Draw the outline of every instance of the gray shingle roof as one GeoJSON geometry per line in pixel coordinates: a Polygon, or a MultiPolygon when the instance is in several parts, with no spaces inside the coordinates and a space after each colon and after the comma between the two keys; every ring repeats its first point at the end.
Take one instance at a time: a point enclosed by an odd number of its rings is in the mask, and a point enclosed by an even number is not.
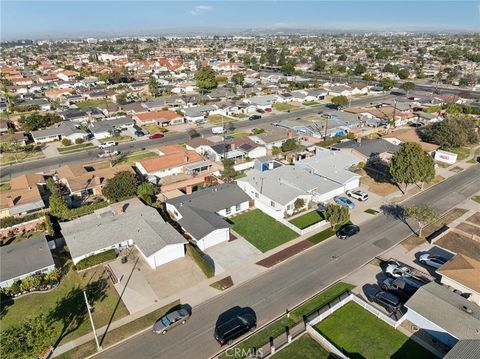
{"type": "Polygon", "coordinates": [[[130,117],[122,117],[114,119],[93,122],[90,127],[90,130],[94,133],[105,132],[113,129],[114,128],[131,124],[136,122],[130,117]]]}
{"type": "Polygon", "coordinates": [[[231,225],[215,212],[249,201],[250,197],[243,192],[235,183],[225,183],[220,185],[214,186],[182,196],[167,200],[166,203],[174,205],[183,218],[177,222],[196,239],[200,239],[214,230],[221,228],[229,228],[231,225]]]}
{"type": "Polygon", "coordinates": [[[46,237],[43,235],[9,245],[0,247],[0,280],[1,282],[24,275],[29,273],[38,271],[48,267],[54,265],[53,258],[47,243],[46,237]]]}
{"type": "Polygon", "coordinates": [[[38,138],[54,136],[59,135],[65,136],[69,136],[76,133],[81,134],[86,134],[83,130],[78,129],[75,124],[74,124],[69,121],[63,121],[58,124],[43,130],[31,131],[32,137],[38,139],[38,138]]]}
{"type": "Polygon", "coordinates": [[[447,331],[453,336],[459,339],[478,339],[480,334],[480,307],[457,294],[451,291],[446,287],[433,282],[421,287],[407,302],[405,306],[447,331]],[[469,313],[464,309],[468,307],[469,313]]]}
{"type": "Polygon", "coordinates": [[[79,257],[120,243],[131,239],[142,253],[148,257],[169,244],[186,243],[185,239],[172,227],[166,223],[154,208],[145,205],[137,198],[133,198],[96,211],[92,214],[61,224],[61,230],[72,257],[79,257]],[[124,213],[118,211],[119,206],[124,208],[124,213]]]}
{"type": "Polygon", "coordinates": [[[475,340],[461,340],[445,355],[443,359],[476,359],[480,358],[480,339],[475,340]]]}
{"type": "Polygon", "coordinates": [[[353,141],[347,141],[338,143],[331,147],[339,149],[347,148],[354,149],[362,154],[367,157],[369,157],[373,154],[390,153],[394,153],[398,151],[400,147],[390,142],[383,139],[362,139],[361,142],[353,141]]]}

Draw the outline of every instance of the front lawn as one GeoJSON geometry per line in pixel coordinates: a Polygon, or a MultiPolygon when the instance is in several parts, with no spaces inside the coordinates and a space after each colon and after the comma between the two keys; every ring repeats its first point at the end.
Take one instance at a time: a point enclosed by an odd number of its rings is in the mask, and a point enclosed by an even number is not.
{"type": "Polygon", "coordinates": [[[154,124],[146,124],[141,127],[145,129],[151,134],[168,132],[168,130],[164,127],[154,124]]]}
{"type": "Polygon", "coordinates": [[[457,155],[457,161],[461,161],[465,159],[469,156],[470,152],[470,147],[459,147],[455,148],[449,148],[445,150],[449,152],[456,153],[457,155]]]}
{"type": "Polygon", "coordinates": [[[118,143],[133,141],[133,138],[127,135],[120,135],[116,136],[112,136],[104,138],[98,141],[102,142],[114,141],[118,143]]]}
{"type": "Polygon", "coordinates": [[[320,359],[326,359],[330,358],[329,353],[315,340],[308,334],[301,335],[301,337],[285,347],[271,357],[273,359],[286,359],[297,358],[320,359]]]}
{"type": "Polygon", "coordinates": [[[92,143],[83,143],[81,144],[73,145],[69,146],[65,146],[57,148],[57,151],[61,154],[65,154],[83,151],[85,150],[89,150],[94,148],[92,143]]]}
{"type": "Polygon", "coordinates": [[[88,100],[80,102],[75,103],[76,106],[80,109],[90,107],[96,107],[100,106],[104,107],[107,104],[109,107],[115,105],[113,102],[103,99],[98,99],[100,100],[88,100]]]}
{"type": "MultiPolygon", "coordinates": [[[[350,284],[342,282],[338,282],[329,288],[318,294],[295,309],[290,312],[290,317],[285,316],[263,328],[244,341],[233,347],[238,350],[232,350],[233,358],[242,358],[247,357],[248,349],[255,348],[259,348],[268,343],[270,336],[275,338],[284,333],[286,325],[291,328],[301,321],[302,321],[304,316],[307,316],[315,311],[320,309],[333,300],[343,294],[347,291],[352,289],[354,286],[350,284]]],[[[232,358],[225,353],[224,352],[220,357],[222,359],[232,358]]]]}
{"type": "Polygon", "coordinates": [[[436,358],[433,354],[409,338],[369,312],[365,310],[354,302],[349,302],[314,327],[319,332],[341,350],[349,357],[376,358],[402,358],[417,359],[436,358]]]}
{"type": "Polygon", "coordinates": [[[329,238],[334,235],[335,235],[335,230],[332,229],[332,228],[328,228],[314,235],[310,236],[307,240],[314,244],[317,244],[329,238]]]}
{"type": "Polygon", "coordinates": [[[480,204],[480,195],[476,196],[473,196],[471,199],[476,202],[480,204]]]}
{"type": "Polygon", "coordinates": [[[283,111],[283,112],[291,110],[290,111],[298,110],[300,107],[286,103],[276,103],[272,105],[272,108],[278,111],[283,111]]]}
{"type": "Polygon", "coordinates": [[[90,302],[94,309],[92,314],[95,325],[98,328],[108,324],[110,320],[117,320],[129,314],[117,292],[110,282],[103,268],[99,267],[79,273],[72,269],[66,274],[57,288],[47,293],[31,294],[14,300],[13,304],[2,306],[0,325],[3,330],[17,325],[29,316],[36,316],[42,313],[52,320],[56,332],[60,341],[60,345],[91,332],[91,328],[86,309],[83,291],[88,286],[87,294],[90,302]]]}
{"type": "Polygon", "coordinates": [[[232,218],[233,226],[233,230],[243,236],[247,240],[261,251],[265,252],[291,240],[297,237],[297,233],[282,224],[258,209],[256,209],[232,218]]]}
{"type": "Polygon", "coordinates": [[[117,164],[128,164],[132,165],[136,162],[146,159],[156,157],[158,156],[158,154],[154,152],[150,151],[137,151],[139,152],[134,152],[127,154],[122,158],[121,158],[117,164]]]}
{"type": "Polygon", "coordinates": [[[222,121],[223,123],[223,124],[225,127],[227,123],[233,122],[236,120],[232,120],[234,119],[222,115],[216,114],[208,116],[208,123],[215,125],[222,125],[222,121]]]}
{"type": "Polygon", "coordinates": [[[288,221],[300,229],[304,229],[308,227],[325,219],[323,215],[323,214],[316,210],[312,211],[288,221]]]}
{"type": "Polygon", "coordinates": [[[303,105],[308,106],[317,106],[321,105],[321,103],[316,101],[306,101],[302,103],[303,105]]]}
{"type": "Polygon", "coordinates": [[[1,154],[0,159],[0,164],[3,165],[11,164],[40,159],[45,157],[41,151],[20,151],[16,153],[8,153],[6,152],[1,154]]]}

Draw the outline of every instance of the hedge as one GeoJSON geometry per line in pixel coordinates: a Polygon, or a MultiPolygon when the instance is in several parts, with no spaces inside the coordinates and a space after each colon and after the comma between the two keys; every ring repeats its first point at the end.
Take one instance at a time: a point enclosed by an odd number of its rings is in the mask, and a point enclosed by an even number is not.
{"type": "Polygon", "coordinates": [[[26,222],[43,217],[45,213],[41,212],[37,212],[39,213],[28,214],[24,216],[20,217],[8,217],[0,218],[0,228],[8,228],[13,226],[19,224],[26,222]]]}
{"type": "Polygon", "coordinates": [[[80,261],[75,265],[77,270],[82,270],[102,263],[108,261],[112,260],[116,258],[116,253],[115,249],[111,249],[104,252],[94,255],[88,257],[80,261]]]}
{"type": "Polygon", "coordinates": [[[210,278],[214,276],[214,269],[210,264],[205,258],[203,254],[199,248],[191,244],[187,244],[187,254],[189,254],[203,272],[207,278],[210,278]]]}
{"type": "Polygon", "coordinates": [[[70,220],[75,219],[82,216],[93,213],[95,210],[109,206],[109,202],[105,201],[101,201],[103,202],[100,202],[84,206],[78,208],[70,209],[63,217],[63,219],[68,219],[70,220]]]}

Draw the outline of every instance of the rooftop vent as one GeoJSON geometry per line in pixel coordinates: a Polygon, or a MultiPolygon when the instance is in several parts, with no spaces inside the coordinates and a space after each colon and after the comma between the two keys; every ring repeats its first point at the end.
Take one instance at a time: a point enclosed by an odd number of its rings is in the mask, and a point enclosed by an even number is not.
{"type": "Polygon", "coordinates": [[[472,314],[473,313],[472,309],[465,305],[463,305],[462,308],[462,310],[469,314],[472,314]]]}

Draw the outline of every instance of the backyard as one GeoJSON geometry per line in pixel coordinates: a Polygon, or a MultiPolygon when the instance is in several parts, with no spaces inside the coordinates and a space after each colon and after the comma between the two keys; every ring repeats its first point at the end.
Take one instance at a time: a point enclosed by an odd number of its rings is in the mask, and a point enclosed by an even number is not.
{"type": "Polygon", "coordinates": [[[329,353],[316,341],[312,337],[306,334],[294,341],[289,345],[282,349],[270,358],[277,359],[303,358],[314,359],[329,359],[329,353]]]}
{"type": "Polygon", "coordinates": [[[75,103],[75,105],[79,108],[94,107],[101,106],[105,106],[106,104],[109,106],[116,105],[112,102],[104,99],[100,99],[96,100],[88,100],[80,102],[75,103]]]}
{"type": "Polygon", "coordinates": [[[316,210],[314,210],[300,216],[290,220],[289,222],[294,225],[300,229],[304,229],[308,227],[325,219],[323,213],[320,212],[316,210]]]}
{"type": "Polygon", "coordinates": [[[272,105],[272,108],[278,111],[284,111],[282,112],[288,111],[292,111],[300,109],[300,107],[291,104],[285,103],[276,103],[272,105]]]}
{"type": "Polygon", "coordinates": [[[406,358],[413,359],[436,358],[433,354],[409,338],[369,312],[354,302],[349,302],[314,327],[318,331],[338,348],[351,358],[406,358]]]}
{"type": "Polygon", "coordinates": [[[260,251],[265,252],[291,240],[297,237],[298,234],[258,209],[256,209],[229,219],[233,222],[233,230],[243,236],[248,241],[260,250],[260,251]]]}

